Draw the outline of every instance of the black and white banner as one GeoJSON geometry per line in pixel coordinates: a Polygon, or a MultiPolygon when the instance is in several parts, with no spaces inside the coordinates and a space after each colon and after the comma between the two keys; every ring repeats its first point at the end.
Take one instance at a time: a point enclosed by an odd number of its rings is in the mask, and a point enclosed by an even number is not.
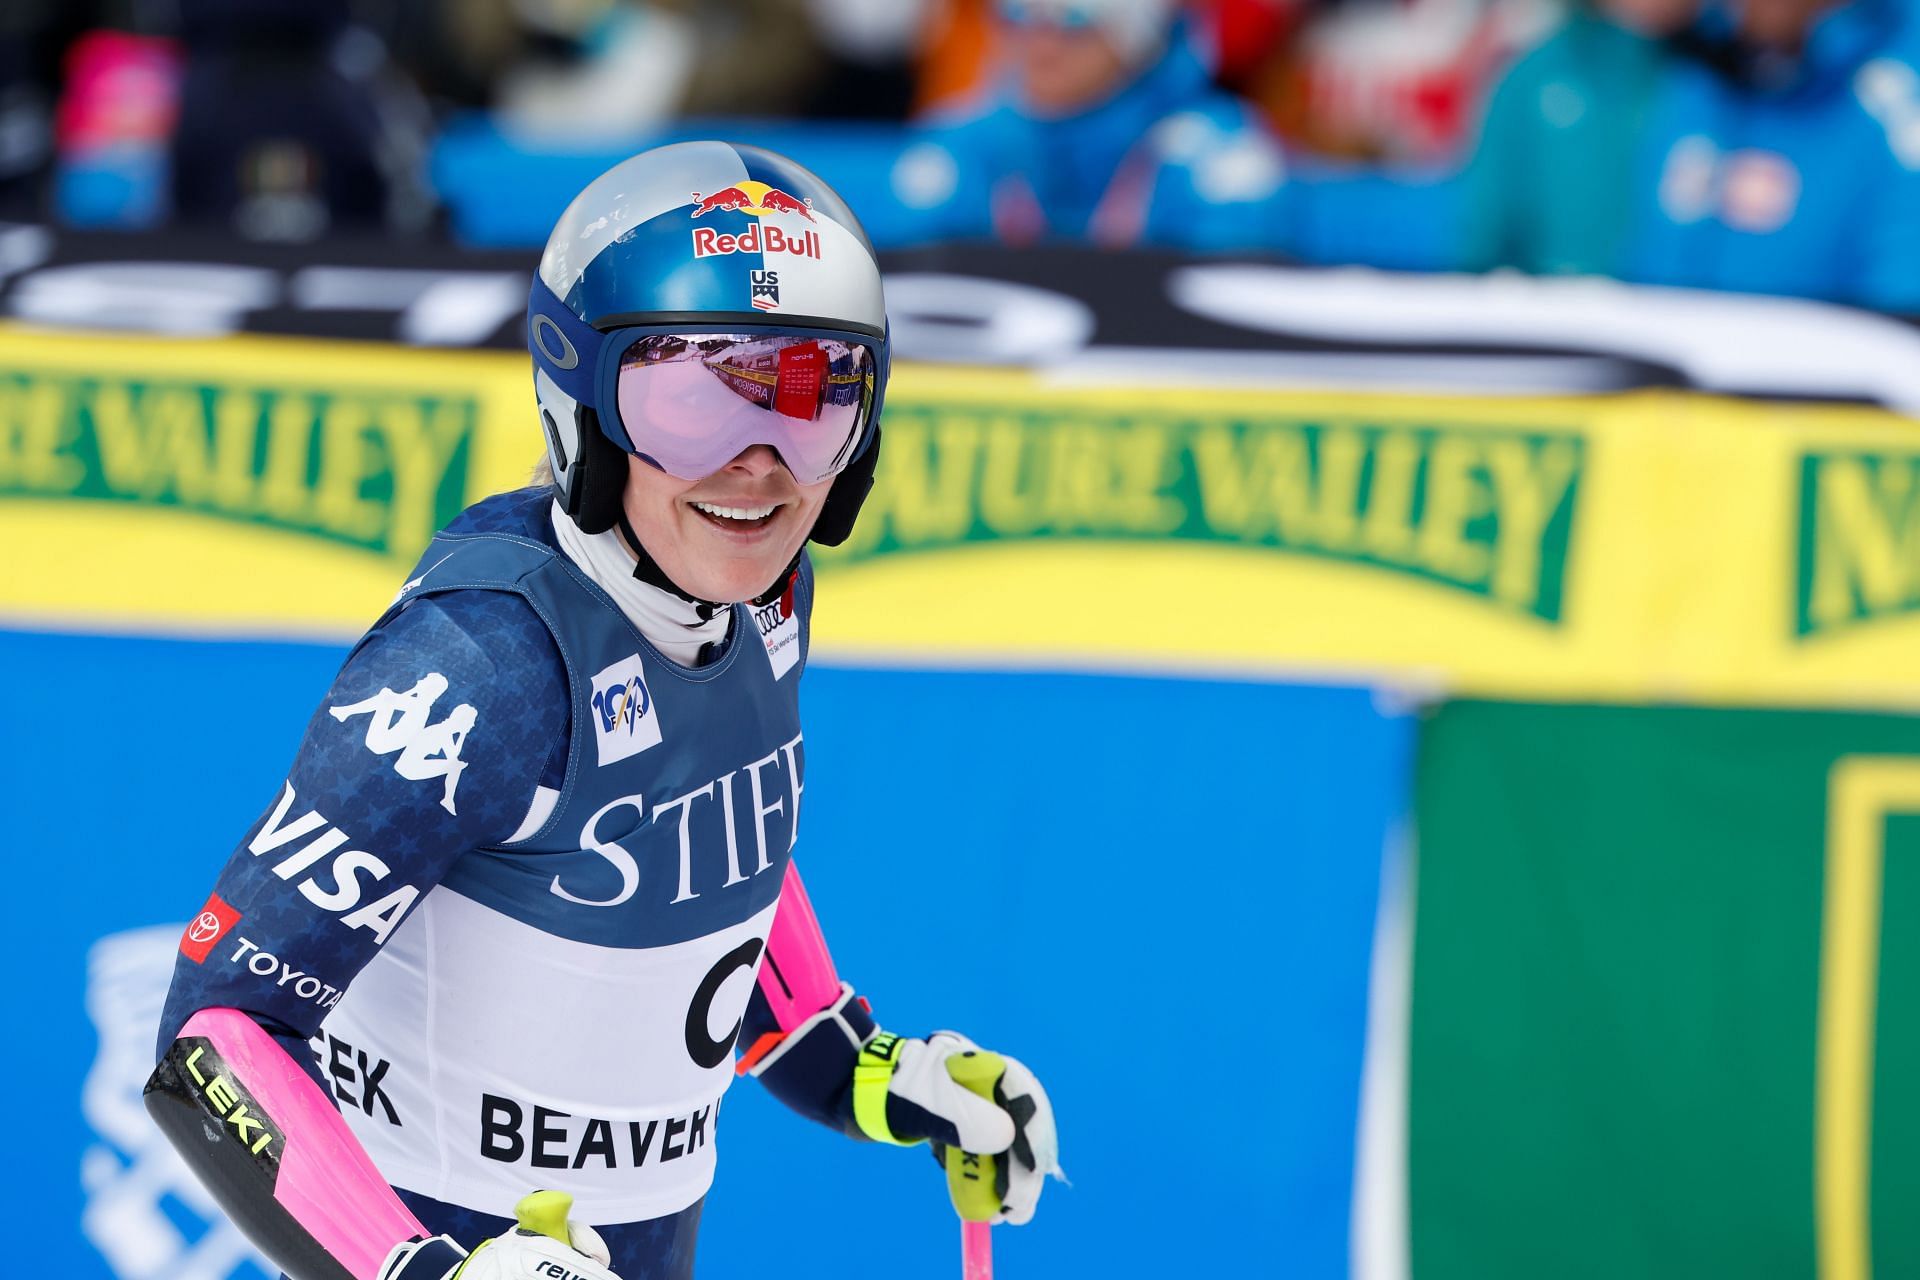
{"type": "MultiPolygon", "coordinates": [[[[1801,300],[1622,285],[1601,279],[1399,275],[1359,269],[1305,269],[1272,262],[1183,258],[1165,253],[947,246],[886,256],[887,288],[897,355],[910,361],[1029,366],[1066,382],[1363,389],[1500,394],[1594,393],[1653,386],[1692,388],[1736,396],[1864,402],[1920,413],[1920,329],[1902,319],[1801,300]]],[[[533,253],[471,252],[425,242],[335,241],[296,247],[251,244],[227,238],[83,234],[0,225],[0,314],[33,325],[204,336],[241,332],[368,340],[431,347],[517,348],[533,253]]]]}

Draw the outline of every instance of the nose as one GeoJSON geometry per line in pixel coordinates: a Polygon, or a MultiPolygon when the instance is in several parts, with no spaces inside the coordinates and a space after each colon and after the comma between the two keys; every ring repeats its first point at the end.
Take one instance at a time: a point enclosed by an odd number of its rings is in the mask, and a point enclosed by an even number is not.
{"type": "Polygon", "coordinates": [[[749,446],[727,464],[726,470],[744,473],[755,478],[771,474],[785,465],[778,452],[769,445],[761,443],[749,446]]]}

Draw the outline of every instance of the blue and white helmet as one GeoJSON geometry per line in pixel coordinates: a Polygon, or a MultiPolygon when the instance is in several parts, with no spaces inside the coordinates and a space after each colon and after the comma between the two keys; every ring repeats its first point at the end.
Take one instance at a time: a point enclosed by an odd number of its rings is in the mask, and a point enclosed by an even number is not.
{"type": "Polygon", "coordinates": [[[811,445],[824,457],[807,476],[780,434],[808,425],[784,381],[775,397],[771,375],[724,369],[738,396],[747,376],[765,377],[757,418],[774,426],[756,429],[750,415],[728,414],[732,436],[771,443],[802,480],[837,476],[812,538],[831,545],[845,539],[871,481],[889,359],[888,328],[879,266],[872,245],[846,203],[817,176],[780,155],[748,145],[702,141],[665,145],[628,158],[593,181],[571,203],[552,231],[532,285],[527,316],[536,393],[555,481],[567,512],[590,533],[616,522],[628,453],[689,479],[688,438],[707,427],[699,410],[666,429],[640,421],[642,398],[623,393],[622,374],[655,367],[661,353],[731,334],[743,348],[753,339],[810,339],[791,381],[831,400],[819,418],[846,439],[811,445]]]}

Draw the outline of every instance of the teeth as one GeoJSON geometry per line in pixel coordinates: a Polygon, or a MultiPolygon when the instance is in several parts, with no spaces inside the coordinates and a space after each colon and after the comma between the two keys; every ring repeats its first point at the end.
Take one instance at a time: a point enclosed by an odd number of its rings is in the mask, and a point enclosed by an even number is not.
{"type": "Polygon", "coordinates": [[[696,508],[711,515],[732,520],[747,521],[760,519],[770,515],[777,509],[778,504],[752,507],[729,507],[695,501],[696,508]]]}

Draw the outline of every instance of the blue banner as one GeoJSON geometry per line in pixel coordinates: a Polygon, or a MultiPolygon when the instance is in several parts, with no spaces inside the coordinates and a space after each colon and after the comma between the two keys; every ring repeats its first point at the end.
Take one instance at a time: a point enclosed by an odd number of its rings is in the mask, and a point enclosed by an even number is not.
{"type": "MultiPolygon", "coordinates": [[[[799,857],[840,967],[889,1028],[912,1034],[948,1026],[1023,1059],[1050,1089],[1071,1186],[1050,1187],[1033,1226],[995,1232],[1006,1275],[1269,1273],[1345,1277],[1368,974],[1383,845],[1405,802],[1412,724],[1364,689],[1122,676],[817,669],[806,680],[808,782],[799,857]]],[[[0,743],[27,939],[22,986],[35,1052],[7,1059],[8,1097],[48,1106],[42,1146],[23,1148],[76,1237],[64,1254],[79,1277],[205,1280],[264,1274],[147,1121],[138,1098],[178,935],[240,833],[273,797],[307,718],[345,653],[343,647],[0,633],[0,664],[15,675],[0,743]]],[[[925,1153],[850,1143],[787,1115],[749,1083],[727,1097],[719,1179],[705,1212],[701,1273],[831,1276],[877,1259],[915,1276],[957,1267],[958,1235],[939,1171],[925,1153]]]]}

